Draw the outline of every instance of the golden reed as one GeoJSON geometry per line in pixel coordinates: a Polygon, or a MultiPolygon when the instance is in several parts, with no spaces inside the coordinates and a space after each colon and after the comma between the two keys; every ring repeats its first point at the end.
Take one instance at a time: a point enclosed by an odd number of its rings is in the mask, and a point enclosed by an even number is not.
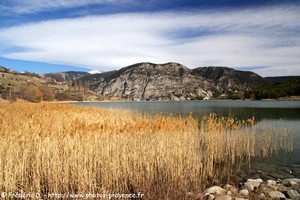
{"type": "Polygon", "coordinates": [[[203,120],[199,121],[190,116],[184,117],[175,117],[159,115],[150,116],[122,110],[107,110],[95,108],[61,104],[1,103],[0,108],[0,192],[16,192],[20,191],[33,192],[38,192],[42,194],[72,192],[76,193],[131,192],[140,192],[145,194],[144,199],[184,199],[185,192],[192,191],[199,191],[216,179],[228,178],[237,167],[257,156],[266,156],[281,149],[290,150],[292,146],[286,134],[275,135],[273,132],[259,133],[252,127],[256,120],[237,121],[230,118],[220,118],[212,115],[203,120]]]}

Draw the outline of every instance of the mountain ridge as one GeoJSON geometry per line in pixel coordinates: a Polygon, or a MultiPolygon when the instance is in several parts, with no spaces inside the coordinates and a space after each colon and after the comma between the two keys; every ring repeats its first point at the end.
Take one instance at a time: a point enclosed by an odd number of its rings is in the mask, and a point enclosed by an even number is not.
{"type": "MultiPolygon", "coordinates": [[[[265,81],[262,77],[252,72],[239,71],[232,68],[224,67],[202,67],[194,69],[191,69],[179,63],[171,62],[161,64],[157,64],[148,62],[143,62],[131,65],[112,72],[106,72],[108,75],[94,83],[89,85],[91,89],[95,91],[100,96],[117,97],[132,100],[187,100],[209,98],[213,97],[216,93],[223,94],[223,97],[228,96],[228,93],[238,93],[242,90],[247,90],[255,84],[260,83],[264,83],[265,81]],[[214,69],[219,71],[223,71],[222,76],[225,81],[216,84],[214,83],[220,80],[206,76],[201,72],[206,69],[214,69]],[[247,83],[247,84],[242,85],[240,79],[234,79],[235,74],[245,74],[254,77],[254,82],[250,79],[243,81],[247,83]]],[[[90,74],[78,80],[83,80],[88,81],[90,74]]]]}
{"type": "Polygon", "coordinates": [[[4,67],[0,67],[0,72],[2,77],[0,80],[0,94],[4,99],[9,91],[5,82],[10,82],[10,89],[14,84],[18,86],[17,81],[5,80],[6,75],[10,74],[11,79],[22,79],[24,84],[26,77],[30,80],[35,76],[35,85],[38,85],[37,89],[44,88],[50,88],[53,92],[53,99],[64,100],[84,100],[93,98],[94,100],[115,99],[122,99],[139,101],[140,100],[197,100],[215,98],[228,98],[232,99],[251,98],[259,93],[256,89],[264,86],[273,87],[275,82],[289,80],[289,77],[270,77],[264,78],[254,72],[238,70],[233,68],[222,66],[210,66],[191,69],[179,63],[173,62],[158,64],[147,62],[141,62],[121,68],[116,70],[99,73],[91,74],[87,72],[75,71],[69,71],[39,75],[32,73],[20,73],[12,71],[4,67]]]}

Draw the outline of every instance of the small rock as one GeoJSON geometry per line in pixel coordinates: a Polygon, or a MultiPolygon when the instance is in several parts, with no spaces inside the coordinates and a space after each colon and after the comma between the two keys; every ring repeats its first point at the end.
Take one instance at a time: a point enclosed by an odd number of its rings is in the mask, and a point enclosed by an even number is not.
{"type": "Polygon", "coordinates": [[[256,182],[263,183],[263,180],[259,178],[257,179],[247,179],[247,182],[256,182]]]}
{"type": "Polygon", "coordinates": [[[220,195],[222,196],[218,196],[214,199],[217,200],[232,200],[232,197],[228,195],[220,195]]]}
{"type": "Polygon", "coordinates": [[[296,178],[287,178],[289,179],[284,179],[282,182],[283,185],[289,186],[293,186],[299,184],[300,184],[300,179],[296,178]]]}
{"type": "Polygon", "coordinates": [[[281,198],[285,199],[285,195],[281,192],[277,191],[272,191],[268,192],[269,197],[272,199],[283,199],[281,198]]]}
{"type": "Polygon", "coordinates": [[[233,186],[229,184],[226,184],[224,187],[224,189],[228,190],[229,192],[233,186]]]}
{"type": "Polygon", "coordinates": [[[294,181],[291,181],[289,182],[290,186],[294,186],[298,184],[298,183],[294,181]]]}
{"type": "Polygon", "coordinates": [[[230,195],[238,193],[238,189],[236,187],[229,184],[227,184],[224,186],[224,190],[225,188],[228,192],[227,191],[227,195],[229,191],[230,192],[232,193],[230,195]]]}
{"type": "Polygon", "coordinates": [[[250,191],[254,191],[255,188],[253,184],[249,182],[247,182],[244,184],[246,188],[250,191]]]}
{"type": "Polygon", "coordinates": [[[218,186],[213,186],[209,188],[205,191],[205,193],[212,194],[222,195],[226,194],[226,190],[218,186]]]}
{"type": "Polygon", "coordinates": [[[276,181],[277,183],[281,183],[283,181],[281,179],[277,179],[276,181]]]}
{"type": "Polygon", "coordinates": [[[247,189],[243,189],[242,190],[241,189],[239,193],[241,196],[245,196],[244,197],[249,195],[249,191],[247,189]]]}
{"type": "Polygon", "coordinates": [[[290,187],[290,186],[294,186],[297,185],[297,182],[296,182],[292,180],[283,185],[290,187]]]}
{"type": "Polygon", "coordinates": [[[285,186],[281,184],[277,184],[276,187],[274,186],[276,189],[277,190],[281,192],[284,192],[289,190],[289,187],[285,186]]]}
{"type": "Polygon", "coordinates": [[[288,190],[287,193],[288,197],[292,199],[295,199],[300,200],[300,194],[295,190],[288,190]]]}
{"type": "Polygon", "coordinates": [[[235,200],[248,200],[248,199],[237,197],[236,196],[235,200]]]}
{"type": "Polygon", "coordinates": [[[258,199],[259,199],[261,200],[266,199],[266,197],[264,193],[261,193],[258,195],[258,199]]]}
{"type": "Polygon", "coordinates": [[[268,186],[264,184],[262,184],[260,188],[261,191],[265,193],[269,192],[270,191],[275,190],[273,187],[275,186],[268,186]]]}
{"type": "Polygon", "coordinates": [[[267,180],[267,185],[269,186],[273,186],[277,184],[277,182],[273,180],[267,180]]]}
{"type": "Polygon", "coordinates": [[[244,184],[246,188],[250,191],[253,191],[258,188],[263,181],[262,179],[248,179],[246,183],[244,184]]]}
{"type": "Polygon", "coordinates": [[[231,191],[227,191],[227,195],[232,195],[232,192],[231,191]]]}

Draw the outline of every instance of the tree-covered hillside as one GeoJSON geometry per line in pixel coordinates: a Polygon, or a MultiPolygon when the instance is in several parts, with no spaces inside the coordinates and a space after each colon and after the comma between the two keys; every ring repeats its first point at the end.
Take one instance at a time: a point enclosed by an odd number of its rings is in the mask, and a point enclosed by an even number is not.
{"type": "Polygon", "coordinates": [[[246,92],[245,96],[246,98],[261,99],[276,99],[281,97],[296,96],[300,96],[300,79],[299,75],[294,77],[269,77],[265,79],[269,81],[269,84],[262,85],[251,91],[246,92]]]}

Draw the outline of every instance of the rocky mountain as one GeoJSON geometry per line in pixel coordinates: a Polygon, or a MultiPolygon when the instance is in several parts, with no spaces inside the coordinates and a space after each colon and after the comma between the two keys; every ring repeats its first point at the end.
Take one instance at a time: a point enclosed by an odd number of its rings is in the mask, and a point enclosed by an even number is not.
{"type": "Polygon", "coordinates": [[[72,71],[57,73],[50,73],[42,76],[37,74],[29,73],[20,73],[12,71],[4,67],[0,67],[0,91],[2,98],[7,98],[13,94],[18,98],[23,98],[32,99],[31,96],[37,96],[35,99],[72,100],[86,100],[91,99],[95,100],[112,99],[141,100],[189,100],[219,98],[249,98],[260,95],[261,91],[256,89],[274,82],[285,78],[264,78],[252,72],[241,71],[226,67],[200,67],[195,69],[191,69],[178,63],[168,62],[170,63],[158,64],[144,62],[125,67],[118,70],[95,74],[90,74],[86,72],[76,72],[72,71]]]}
{"type": "Polygon", "coordinates": [[[67,72],[52,73],[48,73],[44,75],[45,77],[50,78],[58,82],[69,82],[74,81],[86,75],[88,75],[88,73],[86,72],[70,71],[65,71],[67,72]]]}
{"type": "Polygon", "coordinates": [[[178,63],[167,63],[163,64],[145,63],[138,63],[118,70],[102,74],[85,76],[79,79],[89,83],[90,89],[96,92],[98,96],[109,98],[116,98],[134,100],[188,100],[210,98],[213,96],[218,97],[230,97],[234,95],[238,96],[242,95],[243,91],[251,89],[252,87],[265,81],[262,77],[252,72],[246,72],[224,67],[206,67],[194,69],[192,70],[178,63]]]}
{"type": "Polygon", "coordinates": [[[113,73],[95,86],[94,87],[95,92],[101,96],[116,97],[134,100],[175,100],[196,99],[200,99],[212,96],[211,89],[214,84],[206,80],[201,77],[197,77],[191,74],[191,70],[181,64],[175,63],[158,64],[148,63],[139,63],[124,68],[113,73]]]}
{"type": "Polygon", "coordinates": [[[230,91],[234,91],[247,90],[256,87],[265,83],[267,82],[264,78],[253,72],[236,70],[232,68],[224,67],[217,67],[213,66],[211,67],[202,67],[191,70],[193,74],[204,77],[206,79],[211,81],[215,83],[215,87],[220,91],[226,92],[230,91]]]}

